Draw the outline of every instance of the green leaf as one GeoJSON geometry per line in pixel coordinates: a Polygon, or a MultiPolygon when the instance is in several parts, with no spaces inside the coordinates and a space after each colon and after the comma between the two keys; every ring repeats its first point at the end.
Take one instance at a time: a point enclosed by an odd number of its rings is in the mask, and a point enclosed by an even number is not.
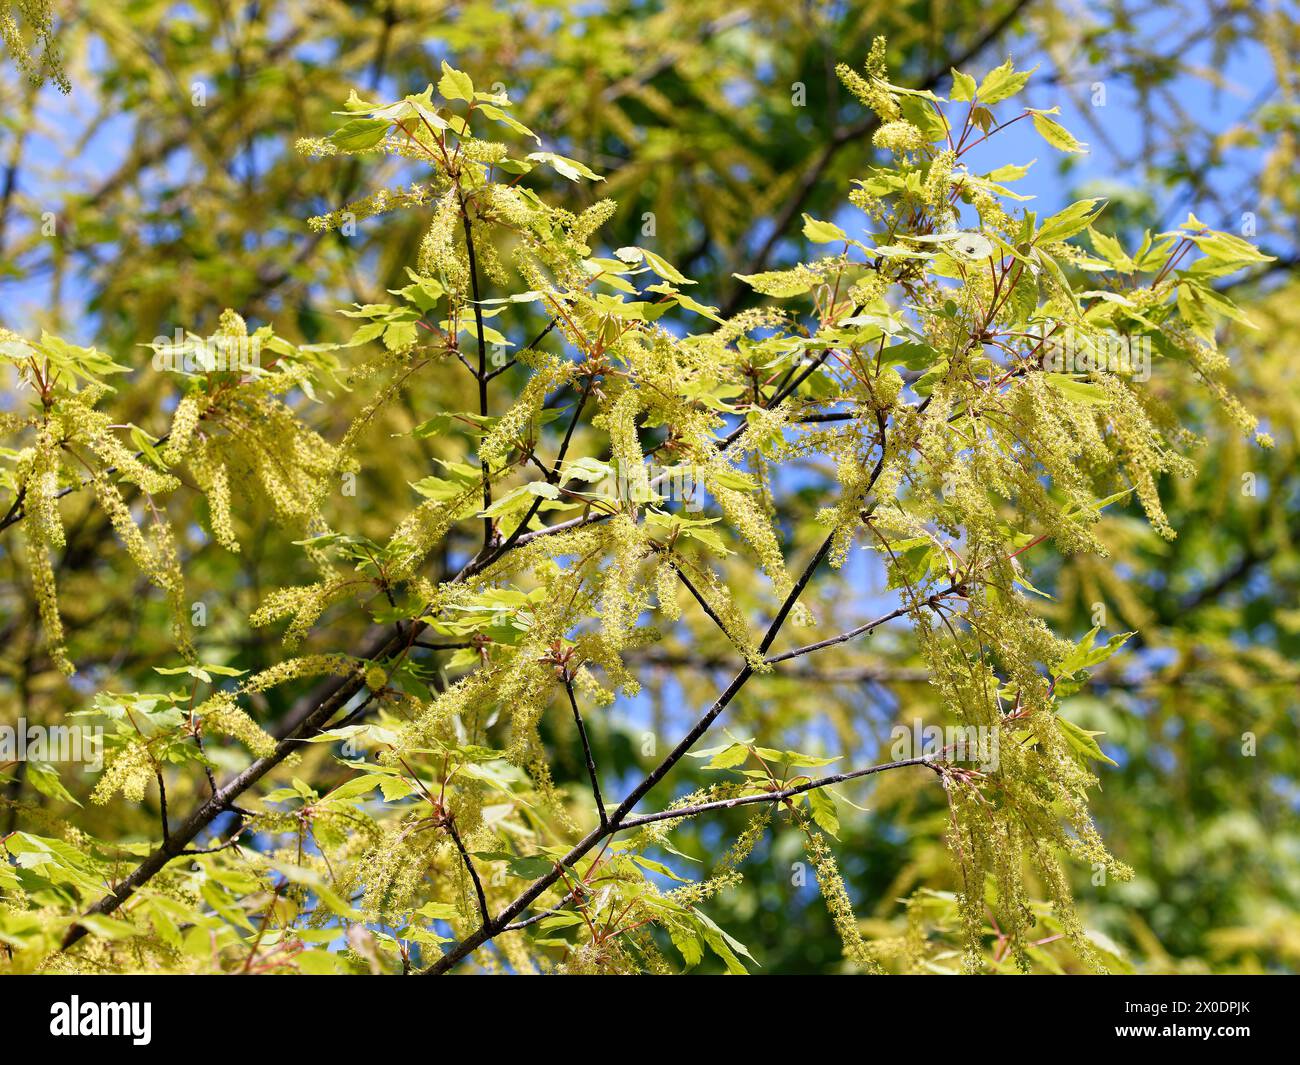
{"type": "Polygon", "coordinates": [[[1089,226],[1088,231],[1091,242],[1099,255],[1106,260],[1109,264],[1122,272],[1132,272],[1135,268],[1132,260],[1124,251],[1118,240],[1089,226]]]}
{"type": "Polygon", "coordinates": [[[141,934],[134,926],[125,921],[97,914],[85,914],[78,918],[77,923],[81,925],[94,935],[107,940],[121,940],[141,934]]]}
{"type": "Polygon", "coordinates": [[[704,768],[717,769],[723,769],[732,768],[742,764],[748,760],[750,752],[746,745],[739,743],[734,743],[722,749],[710,759],[704,768]]]}
{"type": "Polygon", "coordinates": [[[418,338],[417,326],[412,322],[391,322],[386,327],[383,334],[383,340],[385,347],[392,351],[405,350],[413,346],[418,338]]]}
{"type": "Polygon", "coordinates": [[[43,795],[78,806],[83,805],[71,795],[63,784],[57,769],[48,762],[29,761],[27,765],[26,777],[35,789],[43,795]]]}
{"type": "Polygon", "coordinates": [[[1035,236],[1035,242],[1042,244],[1061,242],[1089,227],[1105,206],[1102,200],[1094,198],[1077,201],[1044,221],[1035,236]]]}
{"type": "Polygon", "coordinates": [[[834,223],[816,220],[805,212],[802,216],[804,221],[803,232],[804,236],[814,243],[846,242],[850,238],[834,223]]]}
{"type": "Polygon", "coordinates": [[[1047,143],[1058,150],[1068,153],[1087,153],[1087,145],[1079,141],[1063,126],[1041,113],[1034,113],[1032,120],[1034,127],[1047,143]]]}
{"type": "Polygon", "coordinates": [[[1103,645],[1099,647],[1093,645],[1099,630],[1097,626],[1087,633],[1070,654],[1065,657],[1052,671],[1054,676],[1066,677],[1104,661],[1116,653],[1135,633],[1131,632],[1122,633],[1112,637],[1103,645]]]}
{"type": "Polygon", "coordinates": [[[1179,282],[1176,291],[1176,300],[1179,313],[1184,321],[1196,335],[1207,341],[1213,340],[1215,333],[1215,319],[1209,310],[1199,287],[1187,281],[1179,282]]]}
{"type": "MultiPolygon", "coordinates": [[[[478,108],[479,112],[491,119],[506,126],[516,132],[524,136],[530,137],[540,144],[542,139],[526,126],[511,115],[497,107],[487,103],[479,103],[478,108]]],[[[500,169],[509,171],[506,164],[513,161],[504,160],[496,164],[500,169]]]]}
{"type": "Polygon", "coordinates": [[[584,164],[576,160],[550,152],[535,152],[526,157],[530,160],[544,163],[550,166],[565,178],[575,182],[583,178],[594,181],[606,180],[592,171],[584,164]]]}
{"type": "MultiPolygon", "coordinates": [[[[74,380],[97,381],[102,375],[129,372],[129,367],[118,364],[94,347],[83,347],[72,344],[43,330],[37,350],[49,361],[51,368],[64,378],[70,390],[75,391],[74,380]]],[[[30,346],[21,341],[24,348],[30,346]]]]}
{"type": "Polygon", "coordinates": [[[540,856],[531,856],[521,857],[505,852],[477,852],[473,856],[484,861],[501,861],[507,864],[509,875],[526,880],[535,880],[550,873],[555,867],[555,862],[551,859],[540,856]]]}
{"type": "Polygon", "coordinates": [[[1118,764],[1104,753],[1094,738],[1105,733],[1085,730],[1057,713],[1056,720],[1067,743],[1076,754],[1085,759],[1102,761],[1114,766],[1118,764]]]}
{"type": "Polygon", "coordinates": [[[453,68],[445,60],[441,62],[442,75],[438,83],[438,91],[446,100],[459,100],[470,101],[474,99],[474,91],[472,79],[466,74],[453,68]]]}
{"type": "Polygon", "coordinates": [[[1213,260],[1229,263],[1247,264],[1274,261],[1275,257],[1263,254],[1256,247],[1245,240],[1232,234],[1215,231],[1204,235],[1194,235],[1190,237],[1197,245],[1204,255],[1213,260]]]}
{"type": "MultiPolygon", "coordinates": [[[[682,307],[710,320],[721,324],[724,320],[717,314],[718,308],[705,305],[682,293],[674,293],[673,298],[682,307]]],[[[657,290],[659,286],[652,286],[651,291],[657,290]]]]}
{"type": "Polygon", "coordinates": [[[647,858],[641,855],[631,855],[631,860],[638,865],[680,883],[689,883],[684,878],[678,875],[670,868],[662,863],[647,858]]]}
{"type": "Polygon", "coordinates": [[[710,949],[723,960],[729,973],[733,975],[747,975],[747,970],[735,955],[739,954],[758,964],[746,946],[724,931],[703,912],[696,909],[694,916],[700,925],[702,934],[710,949]]]}
{"type": "Polygon", "coordinates": [[[953,69],[950,70],[953,80],[953,86],[949,96],[951,102],[966,102],[974,100],[977,92],[977,85],[975,79],[969,75],[953,69]]]}
{"type": "Polygon", "coordinates": [[[807,791],[812,819],[823,830],[838,840],[840,824],[834,799],[824,787],[807,791]]]}
{"type": "Polygon", "coordinates": [[[387,777],[377,774],[362,774],[345,782],[325,796],[325,800],[341,800],[354,798],[368,794],[381,785],[387,777]]]}
{"type": "Polygon", "coordinates": [[[733,276],[752,287],[759,293],[777,298],[786,298],[804,294],[811,290],[818,280],[817,276],[810,271],[804,270],[790,270],[788,271],[771,271],[752,275],[734,274],[733,276]]]}
{"type": "Polygon", "coordinates": [[[881,365],[898,365],[910,370],[920,370],[927,369],[940,359],[938,353],[932,346],[924,343],[908,341],[884,348],[881,357],[881,365]]]}
{"type": "Polygon", "coordinates": [[[429,902],[419,908],[415,913],[430,920],[456,920],[461,916],[456,906],[450,903],[429,902]]]}
{"type": "Polygon", "coordinates": [[[1026,71],[1015,71],[1012,60],[1007,61],[988,73],[979,85],[977,91],[978,100],[985,105],[997,103],[1012,97],[1022,90],[1037,66],[1026,71]]]}
{"type": "Polygon", "coordinates": [[[334,975],[338,970],[338,964],[341,958],[327,950],[320,949],[302,950],[293,957],[299,972],[308,975],[334,975]]]}
{"type": "Polygon", "coordinates": [[[1044,379],[1049,385],[1066,399],[1075,403],[1098,406],[1106,406],[1110,400],[1101,386],[1078,380],[1063,373],[1043,373],[1044,379]]]}
{"type": "Polygon", "coordinates": [[[379,118],[359,118],[350,120],[330,135],[329,140],[343,152],[360,152],[374,147],[383,141],[391,124],[388,120],[379,118]]]}

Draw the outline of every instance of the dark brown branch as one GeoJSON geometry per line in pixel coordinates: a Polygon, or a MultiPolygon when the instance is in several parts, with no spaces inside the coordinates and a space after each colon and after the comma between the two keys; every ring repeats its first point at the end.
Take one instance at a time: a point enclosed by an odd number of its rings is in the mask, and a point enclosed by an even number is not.
{"type": "MultiPolygon", "coordinates": [[[[784,680],[797,680],[833,684],[889,683],[925,683],[930,676],[927,670],[917,668],[869,667],[828,669],[801,668],[782,670],[778,676],[784,680]]],[[[629,654],[629,660],[653,668],[704,671],[716,670],[732,665],[731,660],[718,656],[705,656],[657,651],[629,654]]]]}
{"type": "Polygon", "coordinates": [[[505,372],[518,361],[518,357],[525,352],[535,349],[540,342],[558,325],[558,318],[552,317],[549,322],[530,343],[525,346],[517,355],[504,365],[494,370],[487,375],[487,381],[490,381],[500,374],[505,372]]]}
{"type": "Polygon", "coordinates": [[[484,924],[490,921],[490,914],[481,880],[474,866],[471,858],[455,826],[454,819],[449,818],[446,822],[446,826],[451,837],[463,860],[465,866],[472,880],[476,892],[480,913],[484,924]]]}
{"type": "MultiPolygon", "coordinates": [[[[536,899],[562,876],[563,870],[586,855],[599,841],[617,831],[640,800],[660,782],[708,730],[754,674],[754,669],[746,663],[708,710],[653,770],[631,791],[610,816],[607,824],[594,828],[557,862],[553,870],[535,881],[492,921],[488,921],[477,931],[460,942],[424,973],[431,975],[441,975],[482,944],[498,935],[536,899]]],[[[806,587],[814,572],[829,552],[833,537],[828,536],[791,589],[770,625],[760,646],[760,653],[765,653],[777,636],[795,603],[806,587]]]]}
{"type": "MultiPolygon", "coordinates": [[[[780,790],[670,809],[625,820],[615,831],[624,831],[667,820],[680,820],[706,813],[761,803],[781,802],[810,791],[895,769],[918,765],[923,765],[931,769],[942,779],[943,771],[941,764],[923,757],[886,763],[860,770],[818,778],[780,790]]],[[[556,905],[527,918],[516,921],[506,926],[505,931],[516,931],[528,927],[562,911],[576,896],[571,892],[556,905]]]]}
{"type": "MultiPolygon", "coordinates": [[[[911,613],[916,608],[912,606],[903,606],[887,614],[833,637],[765,658],[765,662],[770,665],[796,658],[819,650],[844,643],[858,636],[865,634],[890,621],[911,613]]],[[[956,584],[951,586],[933,595],[924,601],[924,605],[933,605],[945,596],[957,590],[956,584]]]]}
{"type": "Polygon", "coordinates": [[[162,773],[160,768],[155,767],[155,774],[159,790],[160,804],[160,818],[163,843],[164,847],[170,843],[170,835],[168,819],[168,810],[165,784],[162,773]]]}
{"type": "MultiPolygon", "coordinates": [[[[476,252],[468,209],[463,193],[458,187],[457,192],[464,228],[478,342],[478,366],[476,377],[478,386],[479,414],[486,419],[488,413],[488,390],[485,331],[481,303],[476,252]]],[[[485,511],[492,506],[491,478],[487,466],[483,464],[483,503],[485,511]]],[[[484,548],[489,547],[493,538],[493,520],[489,515],[483,518],[484,526],[484,548]]]]}
{"type": "Polygon", "coordinates": [[[599,784],[597,770],[585,725],[577,704],[571,677],[565,676],[564,683],[583,751],[601,827],[607,826],[608,820],[599,784]]]}
{"type": "Polygon", "coordinates": [[[626,820],[621,826],[622,830],[634,829],[649,824],[692,817],[700,814],[766,802],[780,802],[804,793],[889,770],[923,764],[942,778],[943,772],[941,765],[925,757],[921,757],[883,764],[864,769],[818,778],[781,790],[669,809],[626,820]]]}
{"type": "Polygon", "coordinates": [[[192,848],[181,851],[180,856],[201,856],[220,852],[230,848],[238,846],[240,836],[245,832],[250,821],[245,814],[236,808],[232,808],[241,817],[238,826],[226,841],[215,846],[204,848],[192,848]]]}
{"type": "Polygon", "coordinates": [[[677,563],[674,561],[670,563],[681,581],[705,613],[714,623],[722,633],[730,638],[724,623],[702,594],[689,579],[685,573],[677,563]]]}
{"type": "Polygon", "coordinates": [[[578,896],[572,891],[556,905],[529,917],[513,922],[503,930],[508,931],[516,931],[528,927],[541,921],[548,917],[563,911],[564,907],[578,896]]]}

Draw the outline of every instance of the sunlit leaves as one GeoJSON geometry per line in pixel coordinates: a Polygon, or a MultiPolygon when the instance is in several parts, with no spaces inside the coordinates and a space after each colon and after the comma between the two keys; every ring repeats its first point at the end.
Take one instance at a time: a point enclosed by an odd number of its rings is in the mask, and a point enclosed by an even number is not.
{"type": "Polygon", "coordinates": [[[975,79],[971,76],[954,69],[950,71],[953,81],[953,85],[948,99],[953,102],[966,102],[971,101],[976,97],[977,87],[975,79]]]}
{"type": "MultiPolygon", "coordinates": [[[[714,923],[755,842],[802,828],[851,965],[873,965],[824,836],[860,841],[863,823],[819,775],[843,739],[846,769],[876,754],[853,745],[855,712],[756,652],[754,629],[780,609],[802,556],[830,534],[834,548],[776,648],[819,640],[861,620],[837,567],[862,545],[886,568],[894,632],[875,642],[892,663],[923,641],[926,680],[906,703],[974,722],[1017,720],[1007,768],[945,778],[959,833],[975,847],[999,839],[998,873],[1015,899],[1020,859],[1067,837],[1094,847],[1085,805],[1098,733],[1068,724],[1058,703],[1080,685],[1099,648],[1067,649],[1023,602],[1041,582],[1047,610],[1069,609],[1054,569],[1035,565],[1054,546],[1081,553],[1097,546],[1093,520],[1131,473],[1112,461],[1126,449],[1158,457],[1130,475],[1146,505],[1172,467],[1121,373],[1048,369],[1036,340],[1067,324],[1095,342],[1107,328],[1154,332],[1188,350],[1237,310],[1212,284],[1219,268],[1262,261],[1200,225],[1127,248],[1094,228],[1098,201],[1082,201],[1040,223],[1007,188],[1028,169],[1011,162],[974,177],[960,151],[1009,120],[997,109],[1028,77],[1005,63],[981,82],[954,70],[951,101],[885,78],[882,43],[861,83],[887,125],[894,158],[857,170],[850,210],[816,199],[775,245],[782,256],[809,242],[821,258],[785,269],[740,266],[720,243],[674,263],[663,234],[602,231],[614,208],[569,185],[621,168],[606,139],[547,130],[587,162],[545,151],[514,159],[504,140],[536,137],[467,75],[444,62],[436,88],[380,105],[351,94],[338,128],[315,154],[384,152],[402,180],[326,217],[348,253],[348,289],[359,301],[335,319],[300,308],[305,335],[354,329],[340,364],[326,365],[321,348],[268,337],[272,374],[187,374],[175,436],[220,443],[202,473],[243,537],[249,567],[216,570],[223,612],[191,659],[149,658],[178,690],[99,695],[92,711],[108,725],[112,810],[131,830],[87,888],[55,882],[58,858],[25,858],[24,890],[47,865],[45,913],[79,913],[125,864],[157,847],[160,774],[176,820],[227,779],[249,780],[245,843],[167,867],[132,909],[89,928],[99,939],[211,970],[395,971],[428,961],[480,923],[472,876],[482,874],[490,914],[546,880],[513,919],[548,913],[502,943],[510,966],[577,970],[705,964],[743,971],[747,951],[714,923]],[[660,788],[663,801],[705,805],[566,858],[600,821],[573,719],[584,714],[610,811],[649,767],[620,731],[622,706],[659,667],[682,660],[708,675],[743,661],[757,681],[731,709],[757,735],[702,750],[699,794],[660,788]],[[289,619],[286,636],[355,653],[345,664],[246,677],[202,660],[272,652],[239,636],[245,603],[256,594],[259,623],[289,619]],[[306,705],[321,676],[341,693],[324,730],[292,741],[293,769],[259,726],[306,705]],[[757,308],[738,321],[684,292],[718,260],[735,270],[757,308]],[[716,837],[691,827],[720,812],[727,849],[735,797],[764,819],[714,871],[716,837]],[[244,499],[252,486],[289,498],[305,484],[313,504],[293,511],[287,533],[244,499]],[[337,453],[295,436],[302,395],[337,453]],[[371,220],[373,243],[351,249],[349,223],[371,220]],[[284,483],[280,470],[308,451],[319,460],[284,483]],[[1019,805],[1031,808],[1032,828],[996,818],[1019,805]],[[263,458],[226,461],[243,442],[263,458]],[[1067,244],[1088,228],[1093,254],[1067,244]],[[281,407],[254,405],[276,387],[281,407]]],[[[31,452],[4,483],[37,514],[81,480],[71,462],[45,478],[31,452]]],[[[111,429],[160,466],[185,449],[134,409],[111,429]]],[[[73,777],[33,765],[30,786],[54,807],[84,794],[73,777]]],[[[744,153],[727,161],[738,189],[783,186],[744,153]]],[[[683,670],[670,686],[676,703],[707,703],[717,695],[683,670]]],[[[1082,147],[1044,111],[1025,112],[1059,150],[1082,147]]],[[[179,493],[127,500],[183,515],[191,471],[179,493]]],[[[831,675],[857,651],[848,640],[822,645],[831,675]]],[[[185,564],[208,576],[202,542],[183,536],[185,564]]],[[[650,111],[670,100],[647,82],[635,95],[650,111]]],[[[545,80],[523,79],[529,102],[545,93],[545,80]]],[[[311,258],[294,266],[305,284],[317,280],[311,258]]],[[[376,170],[365,158],[345,165],[366,179],[376,170]]],[[[7,892],[20,874],[6,862],[0,880],[7,892]]],[[[467,47],[465,65],[493,71],[467,47]]]]}
{"type": "Polygon", "coordinates": [[[1035,235],[1035,241],[1039,244],[1044,244],[1063,241],[1088,228],[1104,208],[1104,202],[1096,198],[1077,201],[1043,221],[1035,235]]]}
{"type": "Polygon", "coordinates": [[[375,147],[384,140],[392,124],[387,118],[357,118],[349,121],[331,134],[328,140],[344,152],[361,152],[375,147]]]}
{"type": "Polygon", "coordinates": [[[1068,655],[1055,665],[1054,672],[1057,677],[1067,677],[1105,661],[1116,653],[1135,633],[1131,632],[1121,633],[1111,637],[1103,644],[1098,646],[1095,641],[1100,629],[1094,626],[1083,638],[1068,655]]]}
{"type": "Polygon", "coordinates": [[[1017,94],[1024,88],[1037,66],[1026,71],[1016,71],[1011,60],[1007,61],[990,71],[979,84],[976,95],[981,103],[989,105],[1001,102],[1017,94]]]}
{"type": "Polygon", "coordinates": [[[598,175],[584,164],[579,161],[551,152],[534,152],[527,156],[528,160],[546,164],[568,180],[576,182],[584,179],[592,181],[604,181],[604,178],[598,175]]]}
{"type": "Polygon", "coordinates": [[[1080,142],[1063,126],[1048,116],[1058,109],[1052,109],[1052,111],[1043,111],[1031,110],[1033,124],[1035,129],[1051,147],[1066,153],[1083,153],[1087,151],[1087,145],[1080,142]]]}
{"type": "Polygon", "coordinates": [[[455,100],[472,101],[475,97],[475,92],[472,80],[468,75],[451,67],[444,59],[441,63],[442,75],[438,83],[438,91],[446,100],[455,100]]]}
{"type": "Polygon", "coordinates": [[[803,230],[804,236],[814,243],[822,243],[845,242],[850,238],[834,223],[817,220],[804,213],[803,217],[804,223],[803,230]]]}

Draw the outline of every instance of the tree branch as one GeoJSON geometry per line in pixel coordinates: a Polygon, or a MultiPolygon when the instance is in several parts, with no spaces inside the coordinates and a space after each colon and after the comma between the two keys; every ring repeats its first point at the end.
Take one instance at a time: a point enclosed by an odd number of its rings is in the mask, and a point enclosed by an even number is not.
{"type": "Polygon", "coordinates": [[[564,686],[568,696],[578,733],[584,753],[586,765],[590,779],[593,795],[601,826],[606,827],[608,820],[599,784],[594,758],[582,717],[577,704],[571,678],[565,675],[564,686]]]}
{"type": "MultiPolygon", "coordinates": [[[[463,940],[424,972],[430,975],[441,975],[478,947],[498,935],[538,897],[560,878],[564,870],[585,855],[602,839],[618,831],[636,805],[689,751],[708,730],[754,674],[754,668],[746,663],[710,708],[665,757],[622,801],[605,824],[597,826],[584,837],[557,863],[552,871],[535,881],[492,921],[486,921],[479,930],[463,940]]],[[[791,588],[770,624],[759,646],[759,654],[765,655],[781,630],[791,611],[833,545],[835,533],[826,537],[791,588]]],[[[870,493],[883,468],[885,456],[885,440],[882,414],[881,455],[870,476],[865,492],[870,493]]],[[[886,619],[858,627],[857,634],[868,631],[876,624],[883,624],[886,619]]],[[[724,449],[734,436],[722,444],[724,449]]],[[[831,642],[844,642],[837,637],[831,642]]]]}
{"type": "Polygon", "coordinates": [[[882,764],[864,769],[822,777],[776,791],[670,809],[626,820],[620,827],[624,830],[638,828],[649,824],[692,817],[700,814],[766,802],[780,802],[804,793],[889,770],[911,766],[922,765],[931,769],[942,779],[943,767],[925,756],[882,764]]]}
{"type": "MultiPolygon", "coordinates": [[[[535,881],[494,919],[455,946],[424,973],[431,975],[441,975],[478,947],[498,935],[538,897],[560,878],[564,870],[583,857],[601,840],[619,830],[636,804],[665,777],[707,731],[754,674],[754,669],[746,663],[709,709],[669,753],[622,801],[605,824],[592,830],[558,861],[552,871],[535,881]]],[[[829,550],[833,540],[833,534],[825,539],[787,595],[760,644],[760,653],[765,653],[775,639],[794,605],[829,550]]]]}
{"type": "Polygon", "coordinates": [[[449,818],[446,822],[446,826],[453,841],[460,854],[473,883],[482,920],[486,923],[490,920],[490,914],[481,880],[474,866],[471,858],[455,826],[454,819],[449,818]]]}
{"type": "MultiPolygon", "coordinates": [[[[887,614],[833,637],[765,658],[765,663],[771,665],[790,660],[826,648],[844,643],[858,636],[870,632],[887,622],[911,613],[917,607],[913,606],[903,606],[887,614]]],[[[945,596],[957,590],[957,585],[951,585],[942,591],[935,593],[925,600],[923,605],[933,605],[945,596]]]]}
{"type": "MultiPolygon", "coordinates": [[[[476,251],[469,214],[464,195],[458,184],[457,193],[464,227],[478,341],[478,367],[476,378],[478,387],[479,415],[486,418],[488,414],[488,385],[486,361],[486,343],[479,285],[476,251]]],[[[482,464],[483,488],[483,503],[485,511],[492,506],[492,495],[490,474],[486,464],[482,464]]],[[[484,516],[484,549],[492,543],[493,533],[493,518],[484,516]]]]}
{"type": "Polygon", "coordinates": [[[677,563],[673,560],[670,564],[683,584],[705,613],[714,623],[722,634],[730,638],[724,623],[705,598],[694,585],[677,563]]]}

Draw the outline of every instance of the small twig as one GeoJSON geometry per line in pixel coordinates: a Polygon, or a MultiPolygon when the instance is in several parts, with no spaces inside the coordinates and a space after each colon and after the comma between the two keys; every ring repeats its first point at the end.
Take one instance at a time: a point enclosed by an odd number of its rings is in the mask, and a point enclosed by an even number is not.
{"type": "Polygon", "coordinates": [[[518,353],[504,365],[488,373],[486,381],[490,381],[500,374],[505,372],[518,362],[519,356],[525,352],[534,349],[555,327],[558,323],[558,318],[552,317],[547,325],[518,353]]]}
{"type": "Polygon", "coordinates": [[[919,757],[879,765],[864,769],[818,778],[777,791],[757,794],[670,809],[625,820],[618,828],[622,831],[664,821],[695,816],[699,814],[765,802],[780,802],[804,793],[893,769],[919,765],[929,768],[942,778],[944,770],[941,765],[926,757],[919,757]]]}
{"type": "MultiPolygon", "coordinates": [[[[469,214],[463,192],[458,187],[457,192],[464,228],[478,342],[478,367],[476,375],[478,387],[479,413],[481,417],[488,417],[488,382],[486,366],[486,341],[480,294],[476,251],[469,214]]],[[[491,481],[488,469],[483,465],[483,502],[485,511],[492,505],[491,481]]],[[[490,546],[493,539],[493,518],[484,516],[484,547],[490,546]]]]}
{"type": "Polygon", "coordinates": [[[446,822],[446,827],[463,860],[465,866],[473,882],[475,888],[478,904],[484,928],[492,922],[481,880],[455,826],[454,819],[449,817],[446,822]]]}
{"type": "MultiPolygon", "coordinates": [[[[888,622],[911,612],[915,607],[904,606],[873,620],[833,637],[765,658],[766,664],[774,664],[802,656],[829,647],[844,643],[860,635],[867,633],[888,622]]],[[[925,600],[923,605],[929,605],[941,598],[959,589],[957,585],[952,585],[925,600]]]]}
{"type": "Polygon", "coordinates": [[[670,563],[680,580],[697,602],[705,613],[715,624],[722,633],[730,639],[731,638],[724,623],[702,594],[689,579],[679,565],[675,561],[670,563]]]}
{"type": "Polygon", "coordinates": [[[504,931],[516,931],[528,927],[560,912],[572,901],[577,897],[575,892],[571,891],[556,905],[529,917],[512,923],[505,927],[504,931]]]}
{"type": "Polygon", "coordinates": [[[598,781],[598,776],[592,751],[584,723],[577,704],[571,677],[565,674],[564,683],[583,750],[601,827],[608,825],[608,820],[598,781]]]}
{"type": "Polygon", "coordinates": [[[155,767],[155,773],[160,795],[160,814],[163,844],[167,848],[170,844],[170,834],[168,822],[168,815],[167,800],[164,779],[160,768],[155,767]]]}

